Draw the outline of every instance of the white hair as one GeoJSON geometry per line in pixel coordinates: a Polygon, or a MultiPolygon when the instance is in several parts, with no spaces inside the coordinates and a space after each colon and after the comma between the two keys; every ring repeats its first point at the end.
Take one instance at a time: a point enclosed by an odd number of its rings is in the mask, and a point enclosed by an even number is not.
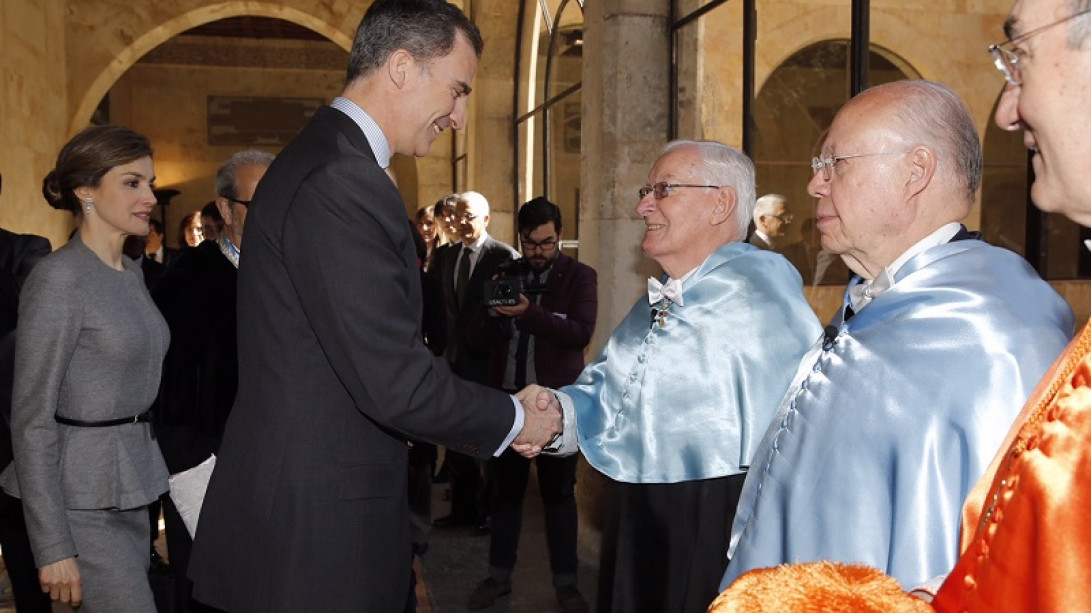
{"type": "Polygon", "coordinates": [[[716,141],[699,141],[677,140],[668,143],[661,152],[661,156],[675,149],[683,147],[695,147],[699,152],[702,170],[705,174],[705,180],[717,185],[732,187],[736,193],[737,201],[734,214],[739,236],[745,238],[751,220],[754,214],[756,187],[755,171],[753,163],[748,156],[737,149],[716,141]]]}
{"type": "Polygon", "coordinates": [[[787,203],[786,197],[779,194],[768,194],[761,197],[756,200],[753,215],[755,219],[759,219],[764,216],[773,214],[778,203],[787,203]]]}
{"type": "Polygon", "coordinates": [[[488,216],[490,213],[490,207],[487,199],[481,193],[474,191],[468,191],[462,193],[457,196],[457,202],[463,202],[467,203],[469,209],[479,216],[488,216]]]}

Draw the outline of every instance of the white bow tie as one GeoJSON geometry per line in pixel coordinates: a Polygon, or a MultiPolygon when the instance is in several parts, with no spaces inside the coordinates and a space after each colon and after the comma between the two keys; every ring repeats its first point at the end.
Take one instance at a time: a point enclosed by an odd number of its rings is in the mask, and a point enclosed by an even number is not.
{"type": "Polygon", "coordinates": [[[655,305],[664,298],[683,307],[682,282],[676,279],[671,279],[665,284],[661,283],[658,279],[650,277],[647,284],[649,305],[655,305]]]}
{"type": "Polygon", "coordinates": [[[858,312],[892,285],[892,280],[885,269],[872,281],[865,280],[850,287],[849,292],[850,304],[854,312],[858,312]]]}

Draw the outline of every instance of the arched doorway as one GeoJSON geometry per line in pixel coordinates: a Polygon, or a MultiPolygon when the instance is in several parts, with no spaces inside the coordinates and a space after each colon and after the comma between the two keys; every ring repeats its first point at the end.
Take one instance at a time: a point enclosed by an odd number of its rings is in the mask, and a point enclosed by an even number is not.
{"type": "Polygon", "coordinates": [[[275,154],[291,141],[316,110],[342,91],[348,53],[322,34],[280,18],[240,15],[201,24],[179,33],[146,52],[118,77],[96,107],[94,122],[126,124],[149,137],[155,150],[157,186],[178,192],[159,212],[165,226],[167,243],[175,247],[176,227],[187,214],[200,208],[214,198],[213,179],[217,166],[240,149],[260,149],[275,154]]]}
{"type": "MultiPolygon", "coordinates": [[[[756,97],[753,107],[754,123],[753,157],[757,172],[758,195],[774,193],[786,196],[789,211],[794,219],[783,242],[787,244],[802,241],[817,245],[818,235],[812,228],[806,232],[801,231],[813,215],[813,199],[808,195],[806,187],[813,174],[809,160],[815,155],[836,113],[849,100],[849,40],[835,39],[812,44],[794,53],[773,70],[756,97]]],[[[871,86],[919,76],[906,62],[888,50],[873,46],[870,55],[871,86]]],[[[823,284],[842,284],[848,279],[840,274],[821,278],[823,284]]]]}

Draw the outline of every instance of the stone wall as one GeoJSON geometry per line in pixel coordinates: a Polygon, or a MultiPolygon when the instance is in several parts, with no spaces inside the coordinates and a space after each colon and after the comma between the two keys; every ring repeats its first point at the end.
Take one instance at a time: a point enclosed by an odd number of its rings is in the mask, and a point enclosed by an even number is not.
{"type": "Polygon", "coordinates": [[[55,247],[63,244],[74,222],[70,214],[52,209],[46,204],[41,191],[42,180],[55,161],[57,152],[66,137],[66,63],[64,31],[64,2],[59,0],[4,0],[0,5],[0,72],[4,76],[0,91],[0,173],[4,177],[0,200],[0,226],[18,232],[46,235],[55,247]]]}

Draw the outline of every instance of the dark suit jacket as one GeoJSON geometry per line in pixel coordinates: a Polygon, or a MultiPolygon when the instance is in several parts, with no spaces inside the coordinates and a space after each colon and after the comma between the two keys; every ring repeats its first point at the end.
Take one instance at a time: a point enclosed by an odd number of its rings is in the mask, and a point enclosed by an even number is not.
{"type": "MultiPolygon", "coordinates": [[[[597,318],[597,275],[594,269],[562,253],[560,253],[551,269],[547,281],[548,291],[540,296],[538,304],[531,303],[525,313],[514,321],[514,330],[529,332],[534,338],[534,360],[536,381],[540,385],[556,388],[573,383],[585,366],[584,351],[591,338],[597,318]]],[[[491,348],[488,384],[499,388],[504,381],[510,342],[514,342],[515,337],[508,338],[504,329],[512,319],[491,316],[484,309],[474,320],[470,335],[471,345],[478,349],[491,348]]]]}
{"type": "Polygon", "coordinates": [[[34,235],[20,235],[0,228],[0,411],[4,417],[0,427],[0,470],[13,460],[10,430],[11,400],[15,359],[15,329],[17,325],[20,290],[32,269],[40,260],[51,252],[51,245],[47,239],[34,235]]]}
{"type": "Polygon", "coordinates": [[[34,235],[23,235],[0,229],[0,271],[4,271],[0,279],[0,335],[6,334],[15,328],[18,314],[18,295],[24,282],[32,269],[40,260],[51,252],[51,245],[47,239],[34,235]]]}
{"type": "Polygon", "coordinates": [[[402,612],[409,592],[410,547],[407,498],[407,435],[481,457],[491,456],[513,427],[512,400],[501,392],[459,381],[442,358],[433,356],[421,341],[421,284],[404,204],[394,184],[379,166],[360,128],[343,113],[324,106],[273,163],[259,185],[248,213],[238,285],[239,388],[204,504],[189,569],[196,599],[229,611],[402,612]]]}
{"type": "Polygon", "coordinates": [[[213,241],[205,241],[195,248],[185,250],[166,271],[152,292],[152,297],[162,313],[171,331],[171,343],[164,360],[160,388],[154,411],[157,439],[170,473],[174,473],[193,467],[218,451],[227,419],[235,399],[237,384],[236,300],[237,270],[213,241]]]}
{"type": "Polygon", "coordinates": [[[752,232],[747,241],[748,243],[764,250],[773,250],[774,248],[771,242],[767,241],[755,232],[752,232]]]}
{"type": "Polygon", "coordinates": [[[159,281],[166,269],[164,265],[145,256],[141,258],[140,266],[144,277],[145,285],[149,291],[152,291],[159,281]]]}
{"type": "Polygon", "coordinates": [[[489,350],[481,348],[475,350],[468,342],[467,333],[476,314],[483,310],[484,284],[491,278],[499,265],[518,258],[519,254],[511,247],[488,236],[482,245],[482,252],[469,279],[463,304],[458,306],[454,285],[458,255],[464,247],[446,250],[443,256],[441,273],[448,324],[448,342],[452,352],[448,353],[449,360],[453,355],[453,365],[455,373],[466,380],[482,383],[488,382],[489,350]]]}

